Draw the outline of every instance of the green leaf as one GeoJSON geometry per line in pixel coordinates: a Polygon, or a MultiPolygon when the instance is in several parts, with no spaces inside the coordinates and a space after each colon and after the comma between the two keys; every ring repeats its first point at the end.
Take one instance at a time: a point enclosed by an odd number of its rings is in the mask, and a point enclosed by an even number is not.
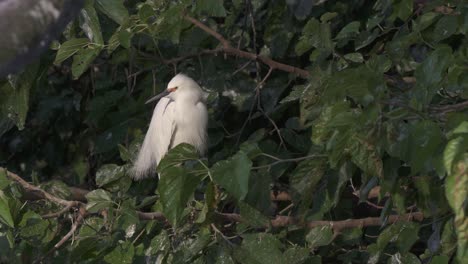
{"type": "Polygon", "coordinates": [[[84,47],[89,44],[89,40],[85,38],[75,38],[68,40],[61,44],[58,51],[57,52],[54,63],[55,65],[59,65],[64,61],[75,54],[84,47]]]}
{"type": "Polygon", "coordinates": [[[171,244],[171,240],[170,240],[166,230],[162,230],[161,233],[154,237],[152,239],[148,248],[147,249],[146,254],[149,255],[155,255],[160,252],[164,254],[170,250],[171,244]]]}
{"type": "Polygon", "coordinates": [[[442,46],[432,52],[415,71],[414,75],[417,81],[416,89],[414,89],[412,97],[413,97],[412,105],[417,109],[421,109],[425,106],[430,103],[433,97],[437,92],[439,88],[439,84],[446,75],[448,67],[450,66],[453,60],[452,49],[447,46],[442,46]]]}
{"type": "Polygon", "coordinates": [[[407,252],[402,254],[401,253],[397,253],[391,256],[391,257],[387,262],[387,264],[399,264],[403,263],[408,264],[419,264],[421,263],[418,258],[418,257],[411,253],[407,252]]]}
{"type": "Polygon", "coordinates": [[[14,228],[14,223],[13,218],[11,214],[9,204],[8,199],[2,190],[0,190],[0,218],[1,222],[7,225],[12,228],[14,228]]]}
{"type": "Polygon", "coordinates": [[[81,11],[79,16],[80,26],[90,41],[96,44],[103,45],[104,43],[101,31],[99,20],[96,12],[93,6],[94,1],[86,0],[85,6],[81,11]]]}
{"type": "Polygon", "coordinates": [[[97,186],[101,187],[105,185],[118,180],[122,177],[124,176],[124,168],[115,164],[106,164],[102,166],[101,166],[97,172],[96,173],[96,182],[97,186]]]}
{"type": "Polygon", "coordinates": [[[348,147],[351,155],[351,160],[361,169],[366,173],[371,176],[376,176],[382,180],[384,175],[383,170],[383,163],[381,157],[375,144],[373,144],[370,140],[362,138],[356,134],[350,138],[350,142],[351,141],[348,147]]]}
{"type": "Polygon", "coordinates": [[[110,253],[104,256],[104,261],[111,264],[116,263],[129,264],[133,263],[133,260],[135,252],[134,247],[131,241],[126,241],[126,242],[118,244],[110,253]]]}
{"type": "Polygon", "coordinates": [[[322,178],[325,172],[326,168],[326,160],[322,158],[318,159],[311,159],[305,160],[300,162],[295,169],[291,174],[290,179],[290,186],[292,191],[293,199],[296,203],[301,204],[305,209],[312,201],[313,195],[317,184],[322,178]]]}
{"type": "Polygon", "coordinates": [[[333,230],[331,226],[325,225],[327,226],[318,226],[311,229],[308,233],[306,237],[306,241],[310,244],[307,245],[311,248],[314,248],[327,245],[331,243],[333,240],[333,230]]]}
{"type": "Polygon", "coordinates": [[[220,161],[212,166],[211,171],[213,177],[213,181],[218,184],[224,188],[234,197],[238,200],[243,200],[248,192],[250,171],[252,163],[247,156],[243,151],[240,151],[227,160],[220,161]]]}
{"type": "Polygon", "coordinates": [[[303,96],[305,92],[311,85],[309,84],[307,85],[295,85],[289,95],[284,98],[280,101],[280,104],[288,103],[294,101],[301,99],[303,96]]]}
{"type": "Polygon", "coordinates": [[[7,178],[7,171],[4,169],[0,169],[0,190],[4,190],[5,188],[9,186],[11,181],[7,178]]]}
{"type": "Polygon", "coordinates": [[[2,86],[0,81],[0,120],[5,119],[12,120],[19,130],[23,130],[29,108],[29,98],[31,90],[33,89],[36,81],[39,64],[32,64],[25,69],[20,75],[9,75],[6,82],[2,86]]]}
{"type": "Polygon", "coordinates": [[[394,17],[394,16],[399,18],[403,21],[406,21],[413,13],[413,0],[400,0],[399,3],[393,5],[393,12],[392,17],[394,17]]]}
{"type": "Polygon", "coordinates": [[[468,161],[468,154],[465,153],[463,158],[457,163],[453,165],[451,173],[447,177],[445,183],[445,193],[450,206],[455,214],[454,224],[458,240],[457,258],[460,263],[465,263],[468,259],[468,218],[466,214],[466,205],[468,201],[468,189],[465,187],[468,186],[468,171],[467,167],[468,161]]]}
{"type": "Polygon", "coordinates": [[[436,24],[434,29],[433,34],[435,41],[440,41],[445,39],[449,37],[454,34],[457,30],[458,26],[458,20],[457,16],[451,15],[445,15],[441,19],[440,18],[436,24]]]}
{"type": "Polygon", "coordinates": [[[311,263],[311,261],[309,259],[309,249],[305,248],[295,247],[291,247],[286,250],[283,255],[284,261],[284,263],[292,264],[311,263]]]}
{"type": "Polygon", "coordinates": [[[121,46],[128,49],[129,48],[131,47],[131,40],[134,34],[130,29],[124,29],[120,31],[119,30],[117,37],[118,35],[118,39],[121,46]]]}
{"type": "Polygon", "coordinates": [[[163,213],[173,226],[178,226],[180,220],[183,215],[183,213],[198,184],[201,180],[201,178],[190,174],[185,168],[178,166],[171,167],[167,167],[160,171],[160,179],[158,187],[158,191],[160,195],[163,208],[163,213]]]}
{"type": "Polygon", "coordinates": [[[438,125],[430,121],[421,121],[413,126],[410,130],[409,151],[410,149],[410,161],[411,169],[412,173],[417,173],[424,169],[430,169],[432,157],[439,148],[441,143],[443,142],[443,136],[438,125]]]}
{"type": "Polygon", "coordinates": [[[54,237],[57,231],[57,221],[48,220],[44,220],[41,216],[32,211],[27,211],[23,216],[21,221],[18,225],[20,232],[20,237],[26,240],[32,245],[36,246],[50,242],[54,237]]]}
{"type": "Polygon", "coordinates": [[[326,23],[320,23],[317,19],[313,18],[308,21],[308,22],[303,29],[303,33],[295,47],[296,54],[300,56],[314,47],[329,52],[333,49],[334,45],[331,39],[331,33],[330,24],[326,23]]]}
{"type": "Polygon", "coordinates": [[[128,12],[123,3],[125,1],[123,0],[96,0],[96,6],[99,11],[105,14],[113,20],[120,25],[122,25],[128,18],[129,17],[128,12]]]}
{"type": "Polygon", "coordinates": [[[349,53],[345,55],[344,54],[344,58],[353,62],[360,63],[361,63],[365,60],[364,59],[361,53],[349,53]]]}
{"type": "Polygon", "coordinates": [[[96,212],[100,210],[101,209],[106,208],[112,205],[113,203],[112,199],[109,193],[104,190],[100,189],[97,189],[86,194],[86,198],[88,202],[86,206],[86,209],[90,212],[96,212]]]}
{"type": "Polygon", "coordinates": [[[283,259],[282,253],[280,250],[282,246],[280,242],[276,237],[271,234],[265,233],[259,233],[257,234],[247,234],[243,236],[243,240],[240,248],[236,252],[236,258],[239,262],[243,263],[262,264],[268,264],[285,263],[281,260],[283,259]]]}
{"type": "Polygon", "coordinates": [[[192,160],[196,160],[198,159],[198,155],[196,150],[192,145],[185,143],[183,143],[176,146],[170,150],[169,151],[160,162],[158,165],[158,171],[164,171],[164,170],[187,161],[192,160]]]}
{"type": "Polygon", "coordinates": [[[269,219],[260,213],[259,211],[247,204],[242,202],[239,202],[240,214],[245,221],[251,226],[253,227],[257,227],[262,228],[260,227],[265,227],[268,222],[269,219]]]}
{"type": "Polygon", "coordinates": [[[457,161],[463,154],[467,152],[468,148],[468,138],[465,136],[459,136],[449,141],[446,146],[443,155],[444,165],[446,170],[448,174],[451,174],[453,165],[455,161],[457,161]]]}
{"type": "Polygon", "coordinates": [[[87,49],[82,49],[77,52],[73,57],[72,70],[72,75],[74,79],[78,79],[89,67],[90,65],[99,54],[101,50],[101,48],[85,48],[87,49]]]}
{"type": "Polygon", "coordinates": [[[200,0],[196,2],[196,9],[197,13],[201,15],[205,14],[209,16],[220,17],[225,17],[226,15],[226,11],[223,5],[224,1],[220,0],[200,0]]]}
{"type": "Polygon", "coordinates": [[[359,21],[354,21],[348,24],[340,30],[341,31],[337,34],[336,39],[342,39],[356,36],[359,33],[360,23],[359,21]]]}

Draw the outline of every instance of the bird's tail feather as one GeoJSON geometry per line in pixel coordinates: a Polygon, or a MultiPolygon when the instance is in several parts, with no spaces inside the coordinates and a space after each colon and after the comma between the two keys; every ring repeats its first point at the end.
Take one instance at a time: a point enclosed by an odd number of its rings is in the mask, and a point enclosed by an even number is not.
{"type": "Polygon", "coordinates": [[[153,147],[154,138],[153,138],[155,134],[152,128],[152,124],[151,123],[135,162],[133,166],[131,175],[133,179],[138,180],[146,178],[154,174],[156,170],[157,162],[156,154],[153,152],[155,151],[153,147]]]}

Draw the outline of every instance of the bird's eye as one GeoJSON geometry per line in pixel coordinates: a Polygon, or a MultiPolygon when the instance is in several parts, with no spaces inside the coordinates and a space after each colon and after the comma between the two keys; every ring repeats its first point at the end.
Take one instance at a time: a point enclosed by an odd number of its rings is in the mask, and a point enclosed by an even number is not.
{"type": "Polygon", "coordinates": [[[176,85],[175,87],[169,88],[168,89],[169,92],[173,92],[177,90],[178,88],[176,85]]]}

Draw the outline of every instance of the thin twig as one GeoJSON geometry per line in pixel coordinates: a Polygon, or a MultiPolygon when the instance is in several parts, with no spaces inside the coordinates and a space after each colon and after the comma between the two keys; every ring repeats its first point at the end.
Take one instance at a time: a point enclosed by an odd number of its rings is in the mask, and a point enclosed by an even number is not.
{"type": "Polygon", "coordinates": [[[309,155],[304,157],[285,159],[281,159],[269,164],[255,167],[252,167],[252,169],[258,169],[270,167],[281,163],[290,162],[296,162],[309,159],[316,158],[321,158],[328,157],[325,155],[309,155]]]}
{"type": "Polygon", "coordinates": [[[72,221],[72,225],[70,231],[58,242],[54,245],[54,247],[49,250],[43,257],[39,259],[35,262],[33,263],[41,263],[45,258],[49,256],[55,251],[68,241],[74,234],[78,227],[80,226],[84,219],[84,215],[86,214],[86,210],[83,208],[79,208],[77,216],[75,220],[76,221],[72,221]]]}

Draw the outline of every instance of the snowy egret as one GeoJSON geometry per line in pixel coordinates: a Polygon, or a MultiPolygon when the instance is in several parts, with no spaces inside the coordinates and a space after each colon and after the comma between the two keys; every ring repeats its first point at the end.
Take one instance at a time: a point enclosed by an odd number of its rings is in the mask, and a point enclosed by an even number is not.
{"type": "Polygon", "coordinates": [[[154,173],[157,165],[167,152],[170,149],[181,143],[187,143],[193,145],[202,156],[206,150],[206,130],[208,118],[207,110],[204,101],[204,93],[198,84],[191,78],[183,74],[177,74],[169,83],[166,90],[160,94],[155,96],[145,103],[149,103],[160,99],[155,108],[153,114],[149,127],[142,146],[133,167],[133,178],[138,180],[146,177],[154,173]]]}

